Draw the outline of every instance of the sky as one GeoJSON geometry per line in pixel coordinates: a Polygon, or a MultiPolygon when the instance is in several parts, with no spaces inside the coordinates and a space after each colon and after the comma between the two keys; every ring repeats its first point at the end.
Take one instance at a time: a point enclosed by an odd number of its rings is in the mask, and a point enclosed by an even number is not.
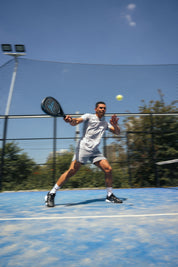
{"type": "MultiPolygon", "coordinates": [[[[14,0],[4,1],[0,0],[0,36],[1,44],[24,44],[26,48],[26,55],[19,59],[19,63],[10,110],[10,114],[15,115],[20,114],[41,114],[40,103],[45,96],[52,95],[60,101],[66,113],[73,113],[77,111],[81,113],[94,112],[94,105],[96,101],[103,100],[107,102],[107,112],[112,113],[137,112],[143,98],[147,103],[151,100],[159,99],[158,89],[162,89],[167,105],[178,98],[178,40],[177,30],[178,20],[178,0],[172,0],[53,0],[49,1],[43,0],[14,0]],[[118,102],[115,97],[118,93],[124,96],[123,100],[118,102]]],[[[14,64],[9,56],[0,53],[0,114],[4,116],[14,64]]],[[[44,130],[45,125],[41,128],[43,133],[38,130],[34,131],[34,127],[29,120],[26,126],[21,129],[21,137],[34,135],[42,136],[44,132],[48,135],[44,130]]],[[[8,137],[18,137],[18,130],[21,126],[16,121],[9,124],[8,137]]],[[[61,131],[66,135],[72,132],[64,124],[61,131]]],[[[40,121],[40,125],[46,124],[40,121]]],[[[0,122],[1,130],[3,124],[0,122]]],[[[0,135],[2,136],[2,129],[0,135]]]]}
{"type": "MultiPolygon", "coordinates": [[[[97,64],[177,64],[178,60],[178,37],[177,33],[178,17],[178,0],[69,0],[29,0],[15,0],[1,1],[0,18],[0,37],[1,43],[5,43],[16,44],[20,43],[25,44],[27,52],[26,57],[31,59],[55,61],[73,62],[97,64]]],[[[0,65],[7,61],[7,56],[0,54],[0,65]]]]}

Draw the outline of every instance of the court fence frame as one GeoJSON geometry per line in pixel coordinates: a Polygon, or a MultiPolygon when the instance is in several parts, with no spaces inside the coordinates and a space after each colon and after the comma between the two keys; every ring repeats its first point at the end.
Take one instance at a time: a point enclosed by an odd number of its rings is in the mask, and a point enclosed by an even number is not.
{"type": "MultiPolygon", "coordinates": [[[[56,172],[56,151],[57,153],[56,146],[57,140],[63,139],[67,139],[76,140],[76,136],[68,137],[57,137],[57,117],[52,117],[48,115],[36,114],[32,115],[0,115],[0,120],[4,120],[4,124],[2,138],[0,138],[0,142],[2,142],[2,149],[0,167],[0,192],[2,189],[2,185],[4,170],[4,166],[5,148],[7,141],[32,140],[45,140],[49,139],[53,140],[53,148],[52,146],[53,156],[53,183],[55,182],[56,172]],[[53,136],[50,138],[43,138],[39,137],[33,138],[7,138],[7,133],[8,123],[9,119],[22,119],[26,119],[31,118],[35,119],[40,118],[49,118],[53,119],[53,136]]],[[[133,188],[132,179],[132,175],[131,158],[129,148],[129,136],[132,134],[151,134],[151,140],[152,160],[154,168],[154,172],[155,186],[160,188],[160,181],[158,173],[158,161],[160,161],[156,158],[155,141],[155,136],[153,120],[153,116],[178,116],[178,113],[173,113],[114,113],[119,117],[138,117],[145,116],[149,117],[151,122],[151,126],[149,131],[128,131],[124,130],[121,134],[121,138],[125,138],[127,147],[126,149],[127,153],[127,168],[129,179],[129,186],[133,188]]],[[[103,146],[103,153],[107,158],[107,142],[108,138],[115,138],[113,137],[109,137],[104,134],[102,138],[103,146]]],[[[78,117],[83,114],[68,114],[74,117],[78,117]]],[[[113,114],[107,113],[104,117],[109,117],[113,114]]],[[[112,163],[117,163],[116,161],[112,163]]]]}

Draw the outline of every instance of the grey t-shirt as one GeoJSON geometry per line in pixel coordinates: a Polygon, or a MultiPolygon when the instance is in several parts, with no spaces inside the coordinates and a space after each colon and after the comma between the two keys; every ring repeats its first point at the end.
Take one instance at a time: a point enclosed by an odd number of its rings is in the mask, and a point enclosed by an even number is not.
{"type": "Polygon", "coordinates": [[[79,148],[84,149],[91,152],[97,150],[105,130],[107,130],[111,128],[111,124],[105,121],[105,119],[103,116],[101,119],[95,114],[91,114],[87,113],[81,116],[83,120],[84,124],[83,129],[83,134],[81,139],[79,143],[79,148]]]}

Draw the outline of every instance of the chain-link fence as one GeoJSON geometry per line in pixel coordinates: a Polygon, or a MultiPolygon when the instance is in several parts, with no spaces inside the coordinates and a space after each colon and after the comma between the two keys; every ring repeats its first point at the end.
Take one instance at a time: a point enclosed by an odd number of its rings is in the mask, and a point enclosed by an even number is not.
{"type": "MultiPolygon", "coordinates": [[[[24,116],[20,115],[18,116],[0,117],[0,123],[3,134],[1,140],[1,189],[12,189],[12,183],[16,183],[16,188],[23,189],[26,180],[25,188],[31,189],[31,182],[34,188],[38,189],[50,186],[55,182],[57,178],[69,165],[76,145],[82,134],[82,125],[73,127],[65,123],[62,118],[55,118],[45,115],[33,115],[24,116]]],[[[107,158],[112,166],[115,187],[141,187],[164,186],[178,186],[178,165],[176,161],[169,162],[178,158],[177,127],[177,113],[168,114],[129,114],[117,114],[120,120],[121,135],[116,136],[106,131],[101,143],[100,149],[107,158]],[[156,164],[162,161],[166,164],[156,164]]],[[[101,173],[93,167],[88,164],[78,177],[74,177],[72,182],[68,182],[70,187],[89,187],[104,186],[104,179],[100,182],[101,173]]],[[[111,114],[106,114],[105,119],[109,121],[111,114]]],[[[73,116],[79,116],[82,114],[70,114],[73,116]]]]}
{"type": "MultiPolygon", "coordinates": [[[[178,78],[178,64],[148,65],[120,65],[88,64],[57,62],[51,62],[18,58],[18,69],[16,60],[11,60],[0,67],[0,115],[0,136],[1,190],[46,188],[52,185],[60,174],[68,168],[77,142],[82,133],[82,125],[78,128],[72,127],[59,118],[55,119],[44,115],[28,115],[41,113],[40,104],[43,98],[50,95],[59,100],[65,112],[71,114],[75,112],[80,114],[72,114],[77,117],[86,112],[92,113],[96,102],[101,100],[107,103],[107,108],[106,121],[114,113],[118,114],[121,133],[119,137],[112,135],[107,131],[101,142],[100,148],[107,157],[112,166],[114,179],[113,186],[118,187],[127,187],[172,186],[177,185],[177,163],[157,165],[157,162],[169,162],[178,158],[178,144],[177,139],[178,125],[177,118],[178,110],[176,106],[178,78]],[[123,100],[118,102],[115,98],[118,93],[124,95],[123,100]],[[81,110],[77,112],[76,108],[81,110]]],[[[104,179],[99,170],[88,165],[82,167],[81,171],[71,178],[66,187],[104,187],[104,179]]]]}

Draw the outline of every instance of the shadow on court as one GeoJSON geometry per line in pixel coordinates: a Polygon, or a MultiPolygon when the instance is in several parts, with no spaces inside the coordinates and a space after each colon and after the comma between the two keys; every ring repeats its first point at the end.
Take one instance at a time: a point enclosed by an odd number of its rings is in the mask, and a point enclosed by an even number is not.
{"type": "Polygon", "coordinates": [[[158,266],[162,267],[173,266],[177,266],[178,258],[177,253],[178,243],[177,239],[178,229],[178,188],[149,188],[144,189],[128,189],[114,190],[115,195],[123,200],[123,204],[114,204],[105,202],[106,190],[69,190],[59,191],[56,196],[56,206],[53,208],[47,208],[44,204],[44,197],[47,192],[9,192],[0,193],[0,266],[62,266],[66,267],[105,266],[158,266]]]}
{"type": "MultiPolygon", "coordinates": [[[[69,206],[84,205],[93,203],[98,202],[104,202],[105,200],[105,198],[101,198],[97,199],[91,199],[83,201],[76,203],[68,203],[67,205],[67,203],[64,205],[69,206]]],[[[127,199],[125,198],[119,198],[123,201],[124,201],[127,199]]],[[[61,204],[56,204],[56,206],[63,205],[61,204]]]]}

